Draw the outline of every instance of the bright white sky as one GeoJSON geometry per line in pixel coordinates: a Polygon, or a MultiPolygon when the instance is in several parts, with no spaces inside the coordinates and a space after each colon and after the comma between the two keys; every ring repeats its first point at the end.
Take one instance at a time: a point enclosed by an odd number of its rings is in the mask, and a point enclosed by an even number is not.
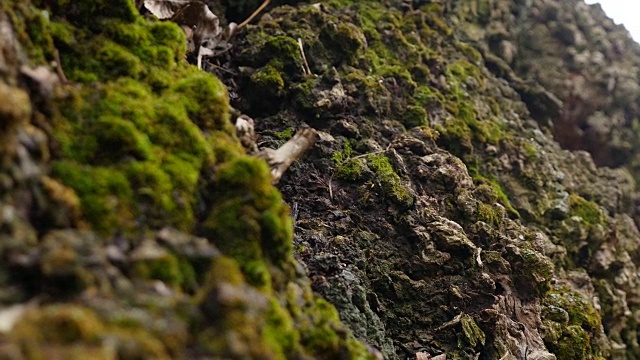
{"type": "Polygon", "coordinates": [[[622,23],[628,31],[629,31],[636,42],[640,42],[640,22],[638,19],[640,12],[640,1],[634,0],[585,0],[589,4],[600,3],[606,14],[618,24],[622,23]]]}

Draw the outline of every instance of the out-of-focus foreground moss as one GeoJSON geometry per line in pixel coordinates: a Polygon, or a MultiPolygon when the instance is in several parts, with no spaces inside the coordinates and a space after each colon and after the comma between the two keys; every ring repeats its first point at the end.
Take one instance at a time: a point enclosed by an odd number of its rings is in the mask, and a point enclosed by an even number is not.
{"type": "Polygon", "coordinates": [[[289,210],[274,186],[264,161],[247,156],[232,131],[227,92],[221,81],[185,62],[186,40],[179,26],[141,17],[132,1],[55,0],[11,1],[0,3],[0,16],[6,16],[30,66],[53,63],[59,51],[60,66],[70,82],[56,88],[52,97],[15,96],[16,108],[23,106],[47,133],[51,158],[47,163],[50,189],[58,189],[56,199],[68,215],[64,220],[38,223],[35,243],[28,245],[39,254],[29,267],[34,272],[10,272],[5,282],[29,289],[21,292],[22,301],[36,299],[7,336],[0,339],[23,358],[159,359],[188,357],[278,359],[312,357],[338,359],[366,358],[372,355],[341,325],[334,307],[312,294],[306,277],[291,255],[292,227],[289,210]],[[119,249],[120,257],[113,255],[113,246],[125,243],[119,249]]]}

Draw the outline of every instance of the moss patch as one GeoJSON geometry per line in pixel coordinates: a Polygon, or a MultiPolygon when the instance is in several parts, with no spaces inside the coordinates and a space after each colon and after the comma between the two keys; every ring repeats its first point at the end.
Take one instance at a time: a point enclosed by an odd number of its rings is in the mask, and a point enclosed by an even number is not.
{"type": "Polygon", "coordinates": [[[186,64],[181,58],[184,53],[182,33],[176,26],[149,20],[111,18],[100,23],[105,32],[95,36],[91,30],[71,26],[67,21],[70,17],[58,18],[54,12],[55,31],[53,40],[60,49],[63,66],[69,78],[87,85],[70,88],[60,101],[53,124],[53,134],[60,150],[59,157],[66,159],[54,162],[54,175],[79,194],[83,212],[96,229],[107,232],[115,228],[131,229],[134,222],[149,228],[171,225],[184,230],[192,229],[197,203],[197,191],[199,175],[203,167],[215,162],[211,131],[220,131],[232,134],[226,90],[217,79],[186,64]],[[160,74],[167,74],[175,80],[168,79],[160,74]],[[84,180],[90,175],[92,181],[84,180]]]}
{"type": "Polygon", "coordinates": [[[376,179],[380,184],[385,194],[391,197],[395,201],[401,204],[410,205],[413,201],[413,196],[410,190],[403,183],[401,179],[397,174],[388,159],[384,154],[375,154],[366,157],[368,167],[374,172],[376,179]]]}
{"type": "MultiPolygon", "coordinates": [[[[548,293],[543,302],[545,306],[553,308],[554,307],[562,309],[568,314],[568,326],[563,326],[557,329],[555,334],[546,340],[545,343],[553,353],[557,356],[559,360],[578,359],[587,359],[591,354],[598,354],[598,343],[595,337],[601,326],[601,320],[599,312],[595,309],[591,303],[580,294],[565,287],[558,287],[556,286],[548,293]]],[[[546,321],[557,321],[558,319],[550,317],[546,321]]],[[[554,328],[551,324],[549,327],[554,328]]]]}

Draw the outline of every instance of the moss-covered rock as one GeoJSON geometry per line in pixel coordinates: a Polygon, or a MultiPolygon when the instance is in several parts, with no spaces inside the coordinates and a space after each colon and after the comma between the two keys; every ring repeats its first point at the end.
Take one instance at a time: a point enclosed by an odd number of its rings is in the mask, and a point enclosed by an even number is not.
{"type": "MultiPolygon", "coordinates": [[[[636,89],[626,67],[615,80],[593,75],[602,88],[589,94],[592,104],[572,92],[563,105],[545,86],[571,83],[581,77],[573,70],[598,71],[580,44],[588,26],[574,27],[569,18],[588,24],[588,8],[575,3],[486,1],[465,2],[369,1],[332,0],[322,4],[275,0],[260,18],[231,37],[229,50],[204,64],[222,80],[185,63],[186,39],[180,27],[139,15],[133,1],[10,1],[1,2],[0,85],[0,171],[0,314],[18,313],[11,332],[0,334],[1,351],[27,357],[95,358],[366,359],[381,355],[355,339],[360,338],[380,349],[387,359],[412,358],[418,353],[459,358],[617,359],[638,357],[636,307],[638,262],[634,180],[623,170],[598,169],[587,154],[559,149],[544,124],[561,117],[556,133],[577,117],[586,121],[579,134],[617,140],[596,159],[600,165],[620,154],[635,154],[629,131],[610,130],[625,122],[632,129],[636,89]],[[279,145],[300,127],[311,126],[319,132],[318,143],[281,178],[279,193],[264,161],[246,155],[233,130],[227,87],[235,109],[254,117],[259,147],[279,145]],[[547,74],[565,61],[572,61],[572,79],[547,74]],[[521,74],[528,67],[539,69],[542,86],[521,74]],[[595,94],[612,85],[614,94],[606,105],[595,94]],[[69,81],[56,88],[56,77],[64,71],[69,81]],[[586,110],[560,108],[587,103],[586,110]],[[535,64],[523,55],[538,51],[535,64]],[[514,29],[531,29],[515,39],[514,29]],[[552,57],[573,47],[560,61],[552,57]],[[56,62],[56,69],[36,68],[56,62]],[[593,113],[591,105],[608,110],[593,113]]],[[[261,1],[208,1],[222,24],[243,20],[261,1]]],[[[615,55],[611,41],[595,32],[593,38],[615,55]]]]}

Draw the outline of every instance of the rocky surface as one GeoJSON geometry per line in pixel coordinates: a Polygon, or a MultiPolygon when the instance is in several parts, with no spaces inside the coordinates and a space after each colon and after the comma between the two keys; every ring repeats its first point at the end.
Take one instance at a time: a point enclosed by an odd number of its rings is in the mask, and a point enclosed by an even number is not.
{"type": "MultiPolygon", "coordinates": [[[[478,46],[492,59],[487,62],[488,67],[501,76],[513,80],[513,74],[530,85],[541,85],[552,94],[557,105],[531,109],[533,118],[550,127],[555,138],[565,149],[584,150],[590,152],[596,164],[611,167],[625,166],[638,178],[638,163],[637,134],[640,91],[638,76],[640,69],[640,46],[633,41],[622,25],[617,25],[605,15],[599,5],[587,5],[580,1],[537,1],[533,2],[483,1],[455,7],[456,18],[464,22],[462,26],[465,38],[478,46]],[[506,76],[505,71],[514,73],[506,76]]],[[[531,92],[523,89],[520,93],[526,102],[531,92]]]]}
{"type": "MultiPolygon", "coordinates": [[[[41,1],[0,3],[0,257],[0,356],[9,359],[66,358],[138,359],[145,358],[242,359],[401,359],[446,354],[447,359],[634,359],[640,357],[637,338],[640,295],[638,242],[636,142],[638,45],[594,7],[575,1],[330,1],[314,4],[296,1],[275,1],[260,18],[237,34],[230,51],[208,59],[203,72],[185,62],[187,43],[179,27],[139,14],[132,1],[41,1]],[[266,163],[247,154],[233,130],[231,114],[242,113],[254,118],[259,148],[280,146],[300,128],[313,127],[320,135],[315,147],[273,187],[266,163]]],[[[246,17],[261,1],[206,1],[225,24],[246,17]]]]}

